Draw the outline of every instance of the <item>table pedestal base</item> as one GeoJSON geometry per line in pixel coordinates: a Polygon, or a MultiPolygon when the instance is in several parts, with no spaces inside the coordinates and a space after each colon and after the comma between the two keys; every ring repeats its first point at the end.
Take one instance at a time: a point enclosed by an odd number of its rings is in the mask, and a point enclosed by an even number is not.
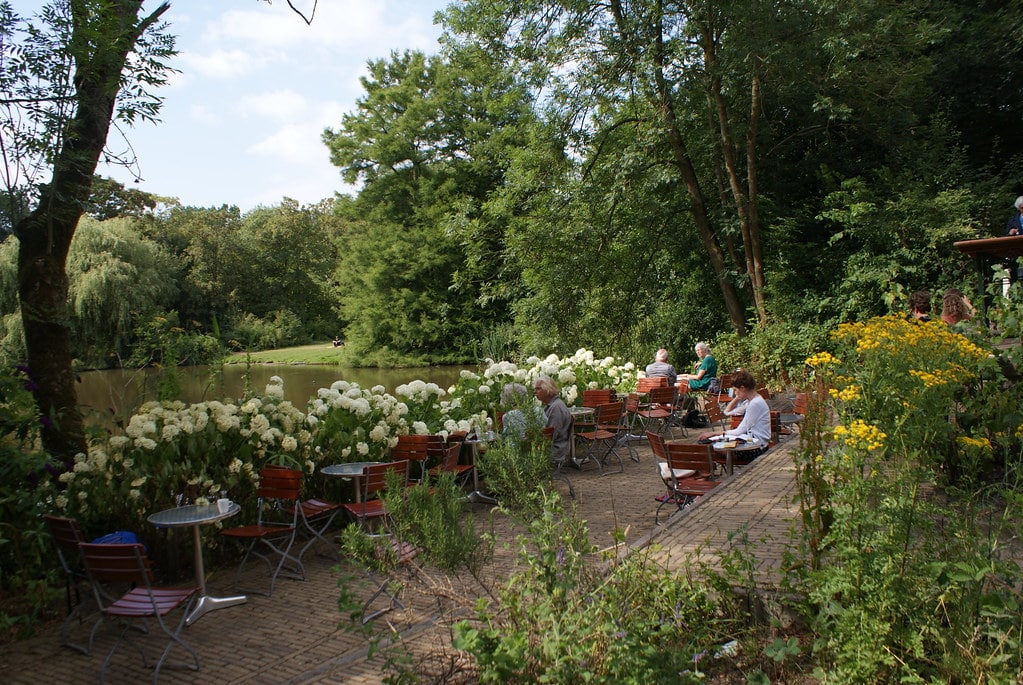
{"type": "Polygon", "coordinates": [[[210,611],[242,604],[247,601],[247,596],[243,595],[222,598],[203,595],[198,598],[195,605],[186,618],[185,624],[190,627],[194,622],[210,611]]]}
{"type": "Polygon", "coordinates": [[[467,495],[468,501],[472,503],[481,503],[498,504],[498,500],[486,494],[479,490],[474,490],[467,495]]]}

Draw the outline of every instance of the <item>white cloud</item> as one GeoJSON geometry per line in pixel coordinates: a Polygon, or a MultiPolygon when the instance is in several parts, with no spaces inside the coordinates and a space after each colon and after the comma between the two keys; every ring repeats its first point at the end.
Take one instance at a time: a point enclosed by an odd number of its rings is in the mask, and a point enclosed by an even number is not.
{"type": "Polygon", "coordinates": [[[239,103],[239,108],[243,115],[253,114],[276,119],[293,121],[304,115],[308,110],[308,102],[304,96],[289,89],[261,93],[242,97],[239,103]]]}
{"type": "Polygon", "coordinates": [[[189,119],[199,124],[209,126],[220,124],[222,120],[219,115],[204,104],[200,103],[188,106],[188,115],[189,119]]]}
{"type": "Polygon", "coordinates": [[[257,70],[266,61],[255,56],[251,52],[239,49],[226,50],[222,49],[217,49],[207,53],[183,51],[178,55],[176,67],[186,75],[195,75],[221,79],[236,78],[247,75],[257,70]]]}

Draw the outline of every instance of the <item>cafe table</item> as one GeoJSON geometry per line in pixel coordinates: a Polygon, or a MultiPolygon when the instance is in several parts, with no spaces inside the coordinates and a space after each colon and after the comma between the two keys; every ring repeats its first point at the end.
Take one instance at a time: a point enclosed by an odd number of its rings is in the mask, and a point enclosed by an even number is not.
{"type": "Polygon", "coordinates": [[[757,440],[751,440],[740,442],[734,439],[716,441],[712,443],[714,451],[725,455],[726,459],[725,468],[727,474],[731,476],[734,472],[734,455],[738,453],[760,451],[766,449],[767,445],[757,440]]]}
{"type": "Polygon", "coordinates": [[[362,476],[365,467],[384,463],[379,461],[364,461],[362,462],[351,462],[328,465],[321,468],[321,473],[328,476],[355,480],[355,502],[361,502],[362,489],[359,482],[362,476]]]}
{"type": "Polygon", "coordinates": [[[185,619],[186,625],[191,625],[202,616],[210,611],[245,603],[248,598],[244,595],[225,597],[212,597],[207,594],[201,537],[199,527],[205,524],[210,524],[235,515],[242,509],[237,503],[232,502],[222,511],[215,503],[186,505],[164,510],[150,515],[147,520],[157,528],[192,527],[194,564],[199,593],[196,603],[185,619]]]}

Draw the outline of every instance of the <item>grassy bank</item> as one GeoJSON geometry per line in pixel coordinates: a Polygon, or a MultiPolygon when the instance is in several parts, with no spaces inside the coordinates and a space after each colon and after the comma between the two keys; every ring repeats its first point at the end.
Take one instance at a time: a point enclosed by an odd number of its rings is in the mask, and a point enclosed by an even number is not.
{"type": "Polygon", "coordinates": [[[306,345],[247,353],[243,352],[234,353],[225,358],[224,363],[229,364],[244,364],[247,360],[253,363],[305,364],[346,365],[347,361],[343,355],[344,347],[334,347],[330,340],[306,345]]]}

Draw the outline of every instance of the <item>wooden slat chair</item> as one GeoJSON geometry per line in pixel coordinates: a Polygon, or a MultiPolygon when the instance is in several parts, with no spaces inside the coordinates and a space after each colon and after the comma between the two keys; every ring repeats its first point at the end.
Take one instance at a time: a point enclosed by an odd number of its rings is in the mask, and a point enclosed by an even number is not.
{"type": "Polygon", "coordinates": [[[589,430],[584,429],[575,432],[575,438],[587,446],[580,459],[583,463],[593,460],[602,476],[612,473],[623,473],[624,465],[620,456],[617,451],[618,428],[622,423],[624,402],[614,402],[597,406],[595,414],[595,425],[589,430]],[[612,456],[618,461],[619,470],[611,472],[605,472],[605,467],[612,456]]]}
{"type": "Polygon", "coordinates": [[[798,426],[804,419],[807,409],[807,393],[803,392],[797,392],[794,398],[791,412],[782,412],[779,419],[783,428],[789,428],[793,426],[798,426]]]}
{"type": "MultiPolygon", "coordinates": [[[[157,683],[160,670],[164,665],[199,670],[200,662],[198,653],[180,636],[190,608],[198,591],[199,587],[154,588],[152,568],[142,544],[103,544],[81,543],[79,547],[84,565],[103,619],[113,619],[118,630],[117,637],[101,668],[100,683],[104,681],[105,674],[114,654],[123,641],[138,638],[139,634],[154,638],[165,638],[162,654],[154,666],[153,683],[157,683]],[[168,665],[167,658],[175,646],[181,647],[191,658],[189,662],[168,665]],[[104,587],[108,584],[123,584],[132,588],[113,601],[107,596],[104,587]],[[144,623],[140,627],[132,621],[154,619],[160,633],[148,628],[144,623]],[[180,608],[181,613],[176,625],[167,619],[171,613],[180,608]]],[[[150,667],[141,645],[133,642],[133,646],[140,652],[145,667],[150,667]]]]}
{"type": "Polygon", "coordinates": [[[316,498],[300,500],[299,507],[300,534],[306,539],[298,555],[300,560],[304,558],[305,553],[314,547],[319,543],[327,548],[328,552],[327,556],[336,560],[340,560],[340,552],[338,546],[328,537],[328,533],[333,526],[337,517],[344,509],[341,503],[331,502],[316,498]]]}
{"type": "Polygon", "coordinates": [[[653,430],[658,433],[663,433],[668,430],[674,411],[676,395],[676,388],[665,385],[651,389],[648,394],[648,400],[645,406],[641,403],[637,416],[643,433],[653,430]]]}
{"type": "Polygon", "coordinates": [[[459,460],[462,446],[462,442],[450,442],[438,447],[431,445],[431,461],[437,456],[438,464],[429,470],[429,476],[436,476],[443,472],[451,473],[454,477],[456,483],[463,487],[468,484],[474,465],[470,464],[460,464],[459,460]]]}
{"type": "Polygon", "coordinates": [[[392,461],[402,461],[407,460],[409,464],[409,480],[413,482],[421,482],[426,479],[431,446],[437,447],[443,443],[443,437],[439,435],[399,435],[396,445],[392,448],[390,453],[392,461]]]}
{"type": "MultiPolygon", "coordinates": [[[[360,502],[346,504],[345,508],[351,515],[355,523],[376,541],[378,554],[390,556],[398,566],[408,566],[418,557],[418,550],[412,545],[393,537],[387,528],[388,513],[383,495],[387,491],[389,475],[397,474],[397,487],[404,488],[409,485],[410,460],[402,460],[364,466],[361,480],[360,502]]],[[[400,601],[396,590],[392,589],[387,579],[380,578],[373,569],[366,567],[365,572],[376,588],[363,604],[361,623],[365,624],[377,617],[396,608],[404,609],[405,605],[400,601]],[[369,607],[381,596],[387,596],[388,602],[385,607],[369,613],[369,607]]]]}
{"type": "Polygon", "coordinates": [[[659,525],[659,512],[666,503],[674,503],[680,510],[717,486],[718,482],[711,479],[712,473],[711,446],[666,442],[660,434],[649,432],[648,437],[653,453],[658,459],[658,474],[666,488],[665,493],[657,498],[660,502],[655,515],[655,524],[659,525]]]}
{"type": "Polygon", "coordinates": [[[588,389],[583,391],[582,406],[595,408],[603,404],[607,404],[613,402],[615,398],[613,390],[609,389],[588,389]]]}
{"type": "Polygon", "coordinates": [[[292,553],[300,525],[302,472],[298,470],[273,466],[261,468],[257,496],[257,521],[252,524],[223,529],[220,534],[245,545],[245,552],[237,568],[233,585],[237,590],[241,573],[250,556],[255,556],[266,563],[270,574],[269,589],[246,589],[241,591],[272,596],[278,576],[299,580],[305,580],[304,567],[300,558],[292,553]]]}
{"type": "Polygon", "coordinates": [[[85,539],[76,519],[49,515],[42,515],[49,532],[64,576],[67,612],[62,625],[59,644],[87,655],[91,654],[95,626],[90,633],[88,641],[83,644],[71,641],[69,637],[70,628],[76,619],[80,626],[82,621],[83,591],[87,597],[91,592],[87,575],[81,557],[79,546],[85,539]]]}
{"type": "Polygon", "coordinates": [[[722,433],[727,430],[726,425],[729,425],[730,419],[725,415],[721,406],[715,398],[707,396],[704,409],[708,419],[708,426],[712,432],[722,433]]]}
{"type": "Polygon", "coordinates": [[[368,532],[372,531],[374,526],[384,519],[388,514],[382,495],[386,489],[388,474],[395,471],[398,475],[402,487],[407,486],[410,464],[408,460],[402,460],[378,464],[371,464],[364,467],[360,483],[360,501],[353,503],[346,503],[344,507],[352,517],[354,522],[368,532]]]}

